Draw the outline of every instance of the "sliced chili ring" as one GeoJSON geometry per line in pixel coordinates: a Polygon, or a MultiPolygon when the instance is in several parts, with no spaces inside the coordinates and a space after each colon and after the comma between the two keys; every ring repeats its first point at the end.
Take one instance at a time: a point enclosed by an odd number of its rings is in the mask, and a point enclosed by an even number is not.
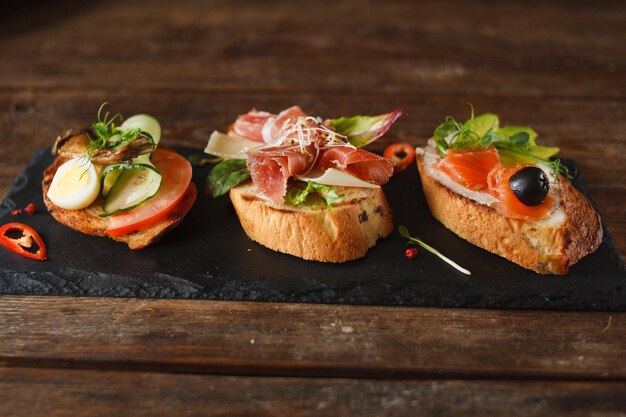
{"type": "Polygon", "coordinates": [[[45,244],[39,234],[31,227],[25,224],[15,222],[11,222],[0,227],[0,245],[4,246],[15,253],[24,257],[36,260],[43,260],[47,259],[45,244]]]}
{"type": "Polygon", "coordinates": [[[391,160],[393,164],[395,173],[400,172],[404,170],[414,161],[415,155],[415,151],[414,147],[406,143],[400,143],[395,143],[387,147],[384,152],[383,156],[391,160]]]}

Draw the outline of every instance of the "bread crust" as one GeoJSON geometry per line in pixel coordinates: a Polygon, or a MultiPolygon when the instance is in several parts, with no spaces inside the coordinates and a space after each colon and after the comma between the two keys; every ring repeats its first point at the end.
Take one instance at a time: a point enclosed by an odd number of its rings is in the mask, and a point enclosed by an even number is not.
{"type": "Polygon", "coordinates": [[[295,208],[285,205],[277,206],[259,197],[256,188],[251,182],[231,189],[230,197],[243,228],[251,239],[273,250],[289,254],[309,260],[338,263],[364,257],[369,248],[375,245],[378,239],[388,236],[393,229],[392,214],[382,189],[365,189],[363,198],[357,198],[334,205],[330,210],[324,207],[316,208],[295,208]]]}
{"type": "Polygon", "coordinates": [[[558,179],[561,192],[561,202],[564,215],[564,221],[554,225],[540,221],[512,219],[503,216],[492,208],[475,202],[450,190],[436,180],[425,171],[423,156],[418,154],[416,159],[426,199],[433,216],[455,233],[471,243],[508,259],[523,267],[542,274],[550,274],[565,275],[570,267],[587,254],[595,251],[601,243],[603,234],[600,218],[587,199],[566,180],[560,177],[558,179]]]}
{"type": "Polygon", "coordinates": [[[133,250],[142,249],[156,242],[180,223],[195,201],[197,194],[196,186],[191,182],[181,201],[173,211],[160,221],[146,228],[129,234],[117,236],[109,236],[106,232],[108,223],[106,219],[98,216],[103,213],[102,206],[103,200],[100,196],[89,206],[80,210],[68,210],[55,205],[47,196],[52,180],[57,170],[68,159],[59,155],[44,172],[42,186],[44,203],[52,216],[59,222],[77,231],[94,236],[107,237],[119,242],[125,243],[133,250]]]}

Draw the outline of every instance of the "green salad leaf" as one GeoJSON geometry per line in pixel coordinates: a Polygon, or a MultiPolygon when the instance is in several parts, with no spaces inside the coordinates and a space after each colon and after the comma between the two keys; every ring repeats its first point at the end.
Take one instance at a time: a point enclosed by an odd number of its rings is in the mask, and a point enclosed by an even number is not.
{"type": "Polygon", "coordinates": [[[105,102],[100,106],[97,116],[97,120],[92,126],[92,130],[96,137],[89,135],[90,143],[87,149],[87,153],[91,158],[95,152],[103,149],[117,151],[134,141],[141,136],[145,137],[152,145],[145,148],[141,154],[154,152],[157,144],[151,134],[139,128],[122,128],[114,123],[117,121],[122,122],[123,118],[119,112],[112,116],[108,110],[103,117],[102,111],[109,103],[105,102]]]}
{"type": "Polygon", "coordinates": [[[461,124],[449,115],[434,131],[433,137],[439,154],[443,156],[448,149],[456,149],[476,147],[485,147],[494,146],[498,151],[501,163],[505,166],[541,162],[550,166],[555,177],[559,172],[569,178],[569,173],[566,167],[558,159],[554,160],[550,159],[559,152],[559,148],[542,146],[536,144],[537,133],[531,128],[526,126],[499,126],[499,119],[497,115],[488,113],[473,117],[473,110],[470,119],[461,124]]]}
{"type": "Polygon", "coordinates": [[[251,177],[249,170],[247,168],[245,159],[229,159],[218,163],[211,171],[206,179],[205,188],[206,194],[213,198],[221,196],[225,194],[232,188],[244,182],[248,181],[251,177]]]}
{"type": "Polygon", "coordinates": [[[297,181],[289,184],[284,203],[296,207],[303,204],[315,205],[316,204],[325,205],[329,207],[344,200],[345,195],[337,191],[336,187],[328,185],[321,184],[311,181],[306,182],[302,181],[297,181]]]}
{"type": "Polygon", "coordinates": [[[484,137],[486,135],[490,132],[498,130],[499,126],[499,119],[497,115],[489,113],[486,113],[475,117],[472,117],[463,124],[463,128],[468,132],[470,132],[480,138],[484,137]]]}
{"type": "Polygon", "coordinates": [[[332,126],[338,134],[345,136],[350,143],[357,147],[362,147],[372,142],[386,133],[396,120],[405,113],[399,109],[392,112],[376,116],[366,116],[362,115],[350,117],[342,117],[329,120],[332,126]]]}

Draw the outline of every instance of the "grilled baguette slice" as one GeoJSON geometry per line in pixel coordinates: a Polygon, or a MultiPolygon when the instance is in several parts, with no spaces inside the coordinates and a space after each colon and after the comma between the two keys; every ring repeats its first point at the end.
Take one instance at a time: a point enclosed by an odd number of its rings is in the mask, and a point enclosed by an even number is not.
{"type": "Polygon", "coordinates": [[[100,196],[89,206],[81,210],[67,210],[57,206],[47,198],[47,194],[56,170],[69,159],[59,155],[44,172],[42,184],[44,203],[53,217],[59,222],[77,231],[93,236],[108,237],[116,241],[124,242],[133,250],[142,249],[158,241],[163,235],[177,226],[192,206],[197,196],[196,186],[192,182],[187,189],[182,199],[174,210],[164,219],[144,229],[129,234],[118,236],[107,236],[107,219],[98,216],[103,213],[102,206],[103,200],[100,196]]]}
{"type": "Polygon", "coordinates": [[[258,196],[257,188],[250,182],[231,189],[230,197],[243,228],[251,239],[273,250],[289,254],[309,260],[338,263],[364,257],[369,248],[375,245],[378,239],[388,236],[393,229],[392,213],[389,207],[382,189],[360,188],[344,188],[348,198],[329,209],[325,207],[293,207],[285,205],[276,205],[258,196]]]}
{"type": "Polygon", "coordinates": [[[424,156],[417,149],[416,158],[421,180],[427,202],[434,217],[459,236],[471,243],[514,262],[523,267],[542,274],[565,275],[569,268],[587,254],[595,251],[601,243],[603,234],[600,218],[587,199],[566,180],[558,177],[561,196],[560,212],[543,221],[522,220],[506,218],[490,207],[476,202],[451,190],[429,175],[424,166],[424,156]]]}

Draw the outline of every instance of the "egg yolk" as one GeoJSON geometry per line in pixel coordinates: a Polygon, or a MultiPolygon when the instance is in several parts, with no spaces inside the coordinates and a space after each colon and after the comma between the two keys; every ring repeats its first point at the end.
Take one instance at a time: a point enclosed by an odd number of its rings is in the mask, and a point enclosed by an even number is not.
{"type": "Polygon", "coordinates": [[[54,193],[60,197],[68,197],[75,194],[77,189],[78,190],[86,188],[91,183],[91,174],[89,170],[86,166],[73,165],[64,171],[61,180],[57,182],[54,193]]]}

